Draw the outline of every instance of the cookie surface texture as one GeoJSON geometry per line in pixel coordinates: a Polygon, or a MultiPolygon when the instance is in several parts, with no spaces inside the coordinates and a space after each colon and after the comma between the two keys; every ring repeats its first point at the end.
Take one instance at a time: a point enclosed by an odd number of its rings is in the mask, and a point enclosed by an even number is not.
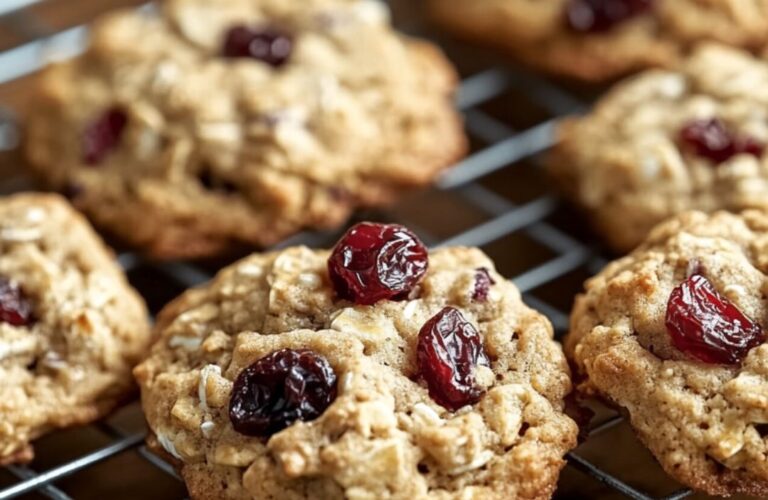
{"type": "Polygon", "coordinates": [[[462,0],[431,0],[430,4],[434,19],[441,25],[464,38],[497,47],[524,63],[548,72],[590,82],[608,81],[620,76],[650,67],[671,67],[679,63],[697,42],[714,41],[734,46],[756,50],[768,43],[768,2],[733,0],[480,0],[469,2],[462,0]]]}
{"type": "Polygon", "coordinates": [[[170,0],[157,12],[123,11],[108,16],[93,26],[90,45],[83,56],[45,70],[30,112],[26,143],[27,155],[43,183],[68,195],[97,225],[152,256],[162,258],[196,258],[231,252],[233,248],[271,245],[304,228],[334,228],[343,222],[356,207],[386,205],[407,189],[428,185],[441,170],[451,165],[466,150],[461,121],[451,102],[457,81],[453,68],[434,45],[397,34],[391,27],[386,6],[376,0],[314,0],[294,3],[280,0],[170,0]]]}
{"type": "Polygon", "coordinates": [[[711,212],[721,209],[735,211],[751,208],[768,208],[768,156],[764,152],[768,137],[768,128],[761,117],[768,112],[768,63],[740,51],[716,45],[706,45],[699,48],[678,72],[651,70],[618,85],[597,103],[595,109],[583,118],[567,119],[559,129],[559,142],[550,158],[551,175],[566,195],[590,215],[598,232],[617,251],[626,252],[641,242],[654,226],[668,217],[692,209],[711,212]]]}
{"type": "Polygon", "coordinates": [[[52,430],[90,422],[105,414],[130,395],[135,386],[130,370],[146,352],[150,341],[147,312],[142,300],[130,286],[111,254],[82,216],[57,195],[25,194],[2,198],[0,202],[0,380],[0,463],[28,461],[34,456],[30,441],[52,430]]]}
{"type": "Polygon", "coordinates": [[[276,253],[251,256],[222,271],[210,284],[183,294],[160,315],[157,328],[161,335],[149,358],[135,370],[142,387],[143,404],[153,435],[150,443],[179,467],[193,498],[365,499],[370,498],[459,499],[550,498],[567,451],[576,445],[576,424],[563,413],[563,398],[570,390],[569,370],[547,319],[523,305],[518,290],[494,271],[491,261],[477,249],[455,248],[433,251],[429,256],[429,269],[407,298],[360,306],[336,299],[327,269],[328,252],[296,247],[276,253]],[[296,421],[270,436],[248,436],[235,431],[229,414],[234,382],[253,363],[284,349],[307,350],[326,359],[337,379],[335,399],[314,420],[296,421]],[[473,376],[480,395],[477,402],[453,412],[433,400],[419,372],[418,346],[423,325],[447,307],[453,307],[478,335],[489,363],[475,366],[473,376]],[[485,285],[491,284],[486,295],[476,293],[478,275],[485,285]]]}
{"type": "Polygon", "coordinates": [[[696,212],[683,213],[653,230],[648,240],[630,255],[615,262],[586,283],[586,292],[577,298],[571,321],[571,330],[565,341],[566,353],[573,360],[580,391],[606,399],[626,412],[635,431],[670,476],[696,489],[718,495],[741,493],[764,497],[768,494],[768,467],[763,459],[768,447],[765,437],[768,390],[768,346],[765,342],[768,230],[768,218],[763,211],[748,211],[739,216],[720,211],[712,215],[696,212]]]}

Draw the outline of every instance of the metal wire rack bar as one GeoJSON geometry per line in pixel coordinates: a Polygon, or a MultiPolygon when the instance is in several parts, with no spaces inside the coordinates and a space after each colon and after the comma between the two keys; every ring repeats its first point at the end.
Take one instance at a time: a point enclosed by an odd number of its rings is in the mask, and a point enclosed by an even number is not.
{"type": "Polygon", "coordinates": [[[0,16],[5,16],[5,15],[23,11],[23,9],[43,0],[6,0],[0,7],[0,16]]]}
{"type": "Polygon", "coordinates": [[[17,497],[25,493],[42,488],[57,480],[75,473],[96,463],[100,462],[131,448],[135,447],[144,441],[145,435],[141,433],[119,439],[109,445],[82,456],[72,461],[41,473],[34,473],[27,479],[0,492],[0,499],[8,499],[17,497]]]}
{"type": "MultiPolygon", "coordinates": [[[[25,466],[17,466],[13,465],[6,467],[9,471],[20,479],[25,480],[32,480],[38,476],[36,472],[25,466]]],[[[54,486],[51,485],[47,485],[39,489],[40,491],[46,497],[57,500],[68,500],[72,498],[54,486]]]]}
{"type": "MultiPolygon", "coordinates": [[[[528,303],[549,317],[559,333],[568,328],[568,313],[532,293],[538,287],[550,283],[583,266],[593,273],[607,263],[591,246],[560,229],[548,220],[558,209],[558,201],[545,192],[520,206],[482,185],[483,178],[502,169],[515,168],[520,161],[532,159],[552,146],[555,139],[555,127],[562,116],[583,110],[588,106],[561,88],[537,76],[498,65],[473,74],[462,81],[457,103],[464,112],[469,133],[485,145],[442,175],[435,189],[449,192],[488,215],[488,220],[446,238],[437,238],[424,231],[419,232],[432,246],[453,245],[485,246],[514,233],[521,232],[551,252],[553,257],[510,278],[520,289],[528,303]],[[481,106],[511,90],[518,90],[553,116],[523,130],[516,130],[482,110],[481,106]]],[[[68,57],[82,51],[87,29],[83,24],[52,35],[45,24],[31,12],[30,8],[47,0],[6,0],[0,7],[0,27],[12,23],[20,34],[34,40],[0,52],[0,84],[11,81],[39,70],[52,57],[68,57]]],[[[149,463],[173,477],[178,478],[172,466],[147,450],[143,433],[126,433],[108,423],[102,422],[93,426],[111,439],[109,444],[42,472],[26,466],[9,466],[4,469],[20,480],[11,486],[0,490],[0,500],[11,499],[32,492],[57,500],[68,500],[71,496],[55,486],[55,482],[130,450],[136,451],[149,463]]],[[[117,259],[127,273],[148,265],[158,271],[174,284],[184,287],[199,285],[211,278],[211,273],[196,265],[180,262],[158,264],[146,261],[135,253],[121,253],[117,259]]],[[[567,455],[569,465],[629,498],[645,500],[678,500],[690,495],[691,490],[683,489],[659,498],[639,490],[574,452],[567,455]]],[[[274,249],[292,245],[327,246],[336,238],[336,232],[304,232],[277,244],[274,249]]],[[[11,115],[0,109],[0,151],[13,148],[19,135],[11,115]]],[[[589,432],[590,438],[614,427],[623,419],[617,415],[589,432]]],[[[383,219],[398,219],[386,210],[375,215],[383,219]]]]}

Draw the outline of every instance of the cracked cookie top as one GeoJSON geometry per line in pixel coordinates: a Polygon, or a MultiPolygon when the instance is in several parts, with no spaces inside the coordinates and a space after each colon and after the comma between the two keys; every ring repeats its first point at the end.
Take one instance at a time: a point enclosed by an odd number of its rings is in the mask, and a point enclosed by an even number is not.
{"type": "Polygon", "coordinates": [[[715,45],[704,45],[677,71],[651,70],[618,85],[585,117],[567,120],[560,128],[560,141],[550,161],[552,174],[565,193],[589,212],[602,235],[618,251],[628,251],[641,242],[653,226],[672,215],[690,209],[712,212],[719,209],[734,211],[768,207],[765,194],[768,190],[768,155],[762,154],[768,139],[768,64],[741,51],[715,45]]]}
{"type": "Polygon", "coordinates": [[[84,219],[61,198],[54,195],[25,194],[3,198],[0,202],[0,380],[0,463],[31,460],[32,456],[30,441],[55,428],[85,423],[94,420],[108,411],[129,394],[134,384],[130,371],[149,346],[150,336],[146,309],[140,297],[132,290],[111,254],[84,219]]]}
{"type": "MultiPolygon", "coordinates": [[[[563,399],[570,389],[569,370],[546,318],[524,306],[515,287],[495,272],[489,259],[477,249],[453,248],[430,252],[427,272],[402,296],[361,306],[339,298],[328,270],[329,252],[297,247],[274,253],[253,255],[225,269],[209,285],[186,292],[162,312],[156,325],[160,337],[149,358],[136,369],[154,447],[173,458],[194,497],[207,498],[478,498],[548,498],[555,486],[565,453],[575,445],[577,426],[563,412],[563,399]],[[285,377],[282,366],[295,366],[282,399],[273,400],[266,416],[283,418],[301,391],[311,396],[299,410],[309,412],[264,433],[264,411],[276,378],[285,377]],[[469,378],[476,392],[467,396],[455,412],[434,391],[440,366],[454,369],[471,364],[471,371],[453,377],[454,390],[469,378]],[[443,338],[445,345],[431,344],[437,331],[443,338]],[[297,373],[307,386],[295,385],[297,373]],[[476,356],[467,355],[471,341],[476,356]]],[[[347,268],[354,267],[355,257],[348,253],[347,268]]]]}
{"type": "Polygon", "coordinates": [[[125,11],[112,14],[93,25],[90,46],[82,57],[52,67],[43,74],[30,114],[26,139],[28,157],[43,181],[66,194],[97,223],[129,243],[159,257],[199,257],[225,252],[238,245],[269,245],[305,227],[332,227],[341,223],[354,207],[388,202],[405,189],[427,184],[462,154],[466,143],[451,99],[456,84],[454,70],[434,45],[396,34],[391,27],[385,3],[374,0],[312,0],[292,3],[281,0],[173,0],[163,3],[159,12],[125,11]]]}
{"type": "Polygon", "coordinates": [[[567,354],[575,361],[581,391],[601,396],[626,410],[635,430],[669,474],[692,487],[717,495],[743,493],[763,497],[768,493],[768,469],[764,457],[768,450],[765,431],[768,420],[768,350],[763,329],[767,321],[768,257],[768,217],[763,211],[747,211],[742,214],[689,212],[676,217],[654,229],[647,241],[630,255],[615,262],[586,283],[586,292],[577,298],[571,320],[571,330],[565,342],[567,354]]]}

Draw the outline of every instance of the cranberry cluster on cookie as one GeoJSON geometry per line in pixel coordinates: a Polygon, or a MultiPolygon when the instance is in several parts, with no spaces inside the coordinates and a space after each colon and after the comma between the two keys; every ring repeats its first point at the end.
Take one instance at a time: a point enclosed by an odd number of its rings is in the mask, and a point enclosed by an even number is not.
{"type": "Polygon", "coordinates": [[[576,425],[563,413],[563,399],[570,389],[569,371],[560,347],[552,339],[551,324],[521,302],[518,290],[494,271],[492,263],[476,248],[449,248],[430,252],[408,228],[391,224],[361,223],[351,228],[330,252],[297,247],[247,258],[221,271],[210,284],[182,295],[160,314],[157,327],[159,338],[151,356],[135,371],[142,387],[143,405],[153,434],[150,443],[179,467],[193,497],[284,498],[460,497],[472,494],[495,499],[514,497],[546,498],[553,492],[565,453],[575,445],[576,425]]]}

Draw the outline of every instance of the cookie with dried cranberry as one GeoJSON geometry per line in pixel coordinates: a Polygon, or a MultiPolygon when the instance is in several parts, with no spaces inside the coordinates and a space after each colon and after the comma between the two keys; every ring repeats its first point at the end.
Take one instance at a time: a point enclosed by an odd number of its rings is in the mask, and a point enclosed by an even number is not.
{"type": "Polygon", "coordinates": [[[145,354],[151,340],[146,310],[142,300],[132,289],[109,251],[87,223],[64,199],[56,195],[25,194],[3,198],[0,202],[0,381],[0,464],[30,461],[33,456],[32,440],[55,429],[91,422],[108,412],[135,389],[131,369],[145,354]]]}
{"type": "Polygon", "coordinates": [[[710,215],[699,212],[684,213],[655,228],[645,242],[627,257],[614,262],[586,284],[586,292],[577,298],[571,319],[571,330],[564,343],[581,379],[579,389],[584,393],[597,395],[624,409],[637,434],[671,476],[693,488],[717,495],[743,493],[765,498],[768,493],[768,464],[764,459],[768,449],[765,431],[768,417],[768,348],[766,344],[768,269],[768,213],[754,210],[735,215],[723,211],[710,215]]]}
{"type": "Polygon", "coordinates": [[[551,175],[566,195],[590,215],[597,230],[615,251],[624,252],[639,244],[656,224],[675,214],[692,209],[710,212],[720,209],[735,211],[751,208],[768,209],[768,156],[764,153],[768,138],[768,91],[768,63],[741,51],[716,45],[704,45],[677,71],[651,70],[618,85],[585,117],[569,119],[559,127],[559,142],[550,159],[551,175]]]}
{"type": "Polygon", "coordinates": [[[696,42],[715,41],[740,47],[754,49],[763,47],[768,41],[768,1],[719,0],[569,0],[429,0],[435,20],[458,35],[498,47],[526,64],[557,74],[592,82],[604,81],[650,67],[667,67],[677,65],[696,42]]]}
{"type": "Polygon", "coordinates": [[[35,171],[48,186],[66,193],[95,223],[126,242],[158,258],[196,258],[231,252],[241,247],[270,245],[304,228],[332,228],[341,224],[355,207],[387,204],[406,190],[426,185],[462,155],[466,146],[460,118],[451,101],[457,82],[452,66],[434,45],[393,31],[385,4],[376,0],[317,0],[294,2],[279,0],[173,0],[162,3],[159,14],[131,11],[115,13],[94,24],[87,53],[71,62],[57,65],[44,73],[28,120],[26,150],[35,171]]]}
{"type": "Polygon", "coordinates": [[[516,288],[494,271],[492,262],[478,249],[455,247],[428,252],[415,235],[402,226],[364,223],[354,226],[330,252],[298,247],[250,257],[223,270],[210,284],[183,294],[160,314],[157,325],[159,338],[149,358],[134,371],[141,385],[143,405],[152,433],[149,444],[177,465],[193,498],[313,499],[414,498],[548,498],[553,491],[567,451],[576,445],[576,424],[564,414],[564,398],[571,388],[568,367],[547,320],[524,305],[516,288]]]}

